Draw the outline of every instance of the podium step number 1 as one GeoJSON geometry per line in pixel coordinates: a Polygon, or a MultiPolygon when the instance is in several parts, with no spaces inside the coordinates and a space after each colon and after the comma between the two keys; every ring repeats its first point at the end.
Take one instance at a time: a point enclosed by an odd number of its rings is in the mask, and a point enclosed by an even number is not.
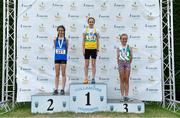
{"type": "Polygon", "coordinates": [[[77,112],[89,112],[102,111],[106,111],[107,101],[107,95],[106,91],[107,88],[105,84],[93,84],[85,85],[77,84],[74,84],[70,85],[70,102],[71,108],[70,106],[70,111],[77,112]]]}

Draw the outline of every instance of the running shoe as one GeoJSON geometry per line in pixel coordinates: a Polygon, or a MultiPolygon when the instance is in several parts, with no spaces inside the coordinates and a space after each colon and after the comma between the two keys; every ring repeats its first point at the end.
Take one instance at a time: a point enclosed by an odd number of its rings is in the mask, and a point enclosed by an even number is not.
{"type": "Polygon", "coordinates": [[[88,84],[88,79],[84,79],[83,82],[83,84],[88,84]]]}
{"type": "Polygon", "coordinates": [[[124,97],[124,101],[129,101],[129,98],[128,97],[124,97]]]}
{"type": "Polygon", "coordinates": [[[95,79],[92,79],[91,84],[95,84],[95,79]]]}
{"type": "Polygon", "coordinates": [[[54,90],[53,95],[57,95],[58,94],[58,90],[54,90]]]}
{"type": "Polygon", "coordinates": [[[121,99],[120,97],[120,102],[124,102],[124,97],[122,97],[121,99]]]}
{"type": "Polygon", "coordinates": [[[62,95],[66,94],[65,93],[63,89],[61,89],[61,93],[60,91],[61,95],[62,95]]]}

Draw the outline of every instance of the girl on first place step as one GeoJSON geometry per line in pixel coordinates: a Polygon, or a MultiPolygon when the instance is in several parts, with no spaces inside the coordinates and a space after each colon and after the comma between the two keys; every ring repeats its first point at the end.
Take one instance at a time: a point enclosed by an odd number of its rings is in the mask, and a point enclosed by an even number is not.
{"type": "Polygon", "coordinates": [[[95,80],[96,68],[96,59],[99,49],[99,33],[98,29],[96,29],[94,25],[95,23],[95,19],[93,17],[89,17],[87,21],[88,23],[88,27],[85,28],[83,32],[83,40],[82,44],[83,50],[82,50],[85,60],[85,64],[84,68],[85,74],[85,78],[83,82],[84,84],[88,84],[89,82],[88,74],[89,62],[89,61],[91,57],[92,73],[92,78],[91,83],[94,84],[95,84],[95,80]]]}

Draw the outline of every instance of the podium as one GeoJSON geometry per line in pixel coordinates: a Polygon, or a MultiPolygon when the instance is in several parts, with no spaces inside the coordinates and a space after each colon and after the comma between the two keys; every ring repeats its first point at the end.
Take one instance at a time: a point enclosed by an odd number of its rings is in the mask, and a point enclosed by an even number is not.
{"type": "Polygon", "coordinates": [[[116,100],[110,99],[108,101],[108,106],[107,104],[108,108],[107,106],[107,111],[117,112],[121,112],[136,113],[144,113],[144,103],[142,101],[136,100],[132,100],[125,102],[120,102],[120,100],[116,100]]]}
{"type": "Polygon", "coordinates": [[[71,108],[70,106],[70,111],[77,112],[86,112],[84,113],[91,112],[104,111],[106,110],[107,102],[107,91],[106,93],[107,86],[104,84],[71,84],[70,87],[70,102],[71,108]]]}
{"type": "Polygon", "coordinates": [[[31,98],[31,112],[34,113],[52,113],[56,112],[69,111],[69,94],[66,94],[62,96],[63,95],[54,95],[51,93],[38,93],[40,94],[33,95],[31,98]]]}
{"type": "Polygon", "coordinates": [[[119,112],[138,113],[144,113],[145,109],[144,103],[143,102],[138,100],[134,100],[126,102],[119,102],[121,101],[117,99],[115,100],[107,99],[107,85],[105,84],[70,84],[69,94],[61,95],[54,95],[51,93],[41,93],[34,95],[32,95],[31,100],[31,112],[34,113],[49,113],[60,112],[69,111],[79,113],[77,112],[84,113],[88,113],[106,111],[115,112],[119,112]]]}

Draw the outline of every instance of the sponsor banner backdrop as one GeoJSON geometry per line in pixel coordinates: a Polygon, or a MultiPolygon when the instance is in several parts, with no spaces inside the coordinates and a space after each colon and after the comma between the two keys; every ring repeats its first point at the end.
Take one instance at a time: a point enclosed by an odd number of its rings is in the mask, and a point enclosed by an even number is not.
{"type": "MultiPolygon", "coordinates": [[[[120,42],[118,34],[127,33],[129,37],[128,42],[133,50],[133,60],[131,68],[129,95],[131,97],[146,101],[161,101],[162,97],[161,82],[161,70],[162,72],[161,63],[161,52],[160,27],[160,17],[159,0],[20,0],[18,3],[18,14],[17,37],[17,83],[18,87],[17,92],[17,102],[31,101],[31,95],[42,92],[53,92],[55,75],[54,64],[54,50],[53,41],[57,34],[57,25],[64,25],[66,29],[66,36],[69,41],[69,47],[67,69],[67,75],[66,92],[69,92],[69,84],[82,82],[84,78],[84,58],[82,52],[82,34],[84,29],[87,25],[87,21],[88,17],[93,17],[96,19],[95,26],[98,30],[100,34],[100,50],[97,57],[97,66],[96,81],[99,83],[106,83],[108,88],[108,99],[118,99],[121,97],[120,92],[120,85],[117,62],[116,59],[116,50],[120,42]]],[[[90,63],[89,74],[90,80],[92,71],[90,63]]],[[[60,75],[59,89],[61,89],[61,77],[60,75]]]]}

